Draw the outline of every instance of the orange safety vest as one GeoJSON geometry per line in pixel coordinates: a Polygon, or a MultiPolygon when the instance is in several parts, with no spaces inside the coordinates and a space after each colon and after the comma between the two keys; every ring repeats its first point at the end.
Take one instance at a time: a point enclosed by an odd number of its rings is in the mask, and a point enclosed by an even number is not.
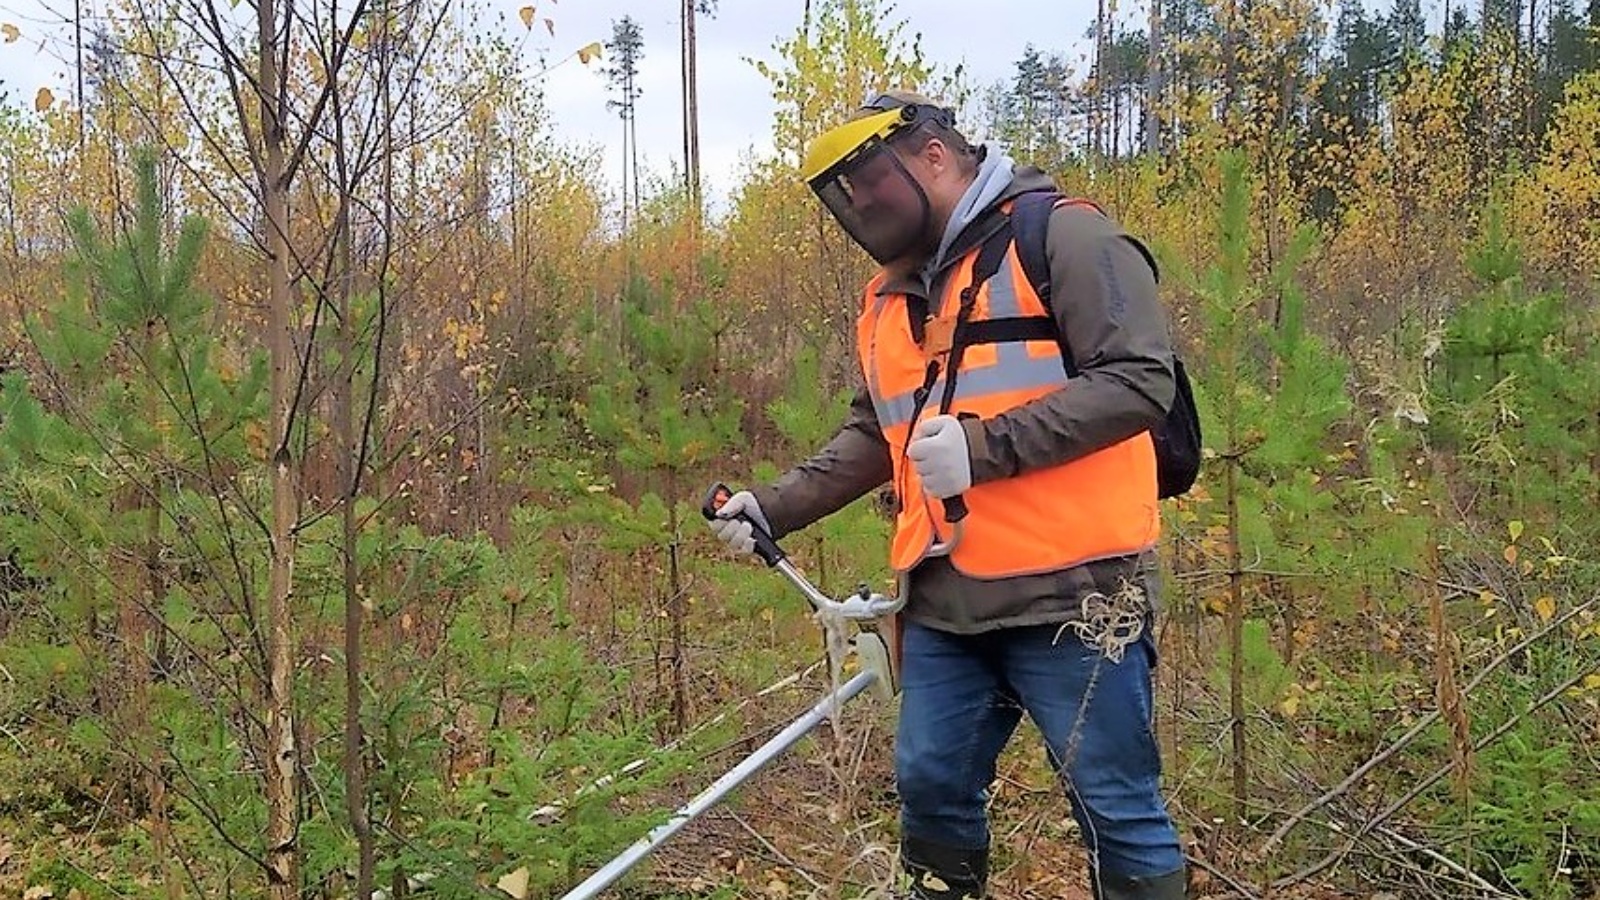
{"type": "MultiPolygon", "coordinates": [[[[1060,464],[972,486],[963,496],[969,509],[964,534],[949,558],[958,571],[977,578],[996,578],[1056,571],[1094,560],[1136,553],[1155,546],[1160,532],[1154,447],[1147,431],[1106,448],[1060,464]]],[[[911,331],[905,294],[878,293],[885,279],[882,272],[868,283],[857,327],[858,354],[883,435],[889,445],[899,509],[889,558],[896,571],[907,572],[922,560],[931,546],[951,536],[940,501],[926,494],[905,449],[916,422],[937,414],[944,391],[949,345],[963,290],[973,282],[978,247],[957,262],[941,297],[929,302],[939,312],[929,320],[924,343],[918,344],[911,331]],[[917,402],[933,361],[941,373],[917,402]]],[[[986,419],[1058,390],[1072,390],[1056,340],[1038,339],[969,345],[962,353],[950,415],[969,413],[986,419]]],[[[967,322],[1050,315],[1025,273],[1012,241],[995,275],[979,286],[967,322]]]]}

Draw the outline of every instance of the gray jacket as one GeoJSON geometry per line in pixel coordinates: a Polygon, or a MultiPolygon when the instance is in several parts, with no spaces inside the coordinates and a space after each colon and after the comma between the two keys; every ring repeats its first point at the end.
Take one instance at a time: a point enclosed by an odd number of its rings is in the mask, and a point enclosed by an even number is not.
{"type": "MultiPolygon", "coordinates": [[[[974,483],[982,483],[1074,459],[1154,427],[1163,419],[1175,392],[1167,316],[1157,297],[1155,274],[1146,249],[1113,222],[1087,209],[1067,207],[1052,212],[1045,249],[1051,275],[1053,313],[1070,346],[1079,375],[1072,391],[1058,391],[991,418],[965,420],[974,483]]],[[[903,615],[928,627],[959,633],[975,633],[1004,627],[1064,622],[1079,618],[1084,599],[1095,592],[1114,597],[1131,581],[1151,591],[1152,553],[1085,564],[1052,573],[987,580],[963,575],[942,557],[923,561],[910,573],[910,598],[903,615]]],[[[776,537],[800,529],[885,484],[892,476],[890,450],[879,428],[872,401],[864,389],[856,393],[845,425],[820,451],[769,485],[752,489],[776,537]]],[[[1034,168],[1020,168],[994,199],[970,214],[963,228],[954,223],[939,258],[919,275],[889,280],[881,290],[907,294],[910,310],[926,312],[930,297],[939,297],[957,262],[1004,223],[998,204],[1020,193],[1052,187],[1051,179],[1034,168]]],[[[1062,527],[1093,527],[1093,522],[1062,523],[1062,527]]]]}

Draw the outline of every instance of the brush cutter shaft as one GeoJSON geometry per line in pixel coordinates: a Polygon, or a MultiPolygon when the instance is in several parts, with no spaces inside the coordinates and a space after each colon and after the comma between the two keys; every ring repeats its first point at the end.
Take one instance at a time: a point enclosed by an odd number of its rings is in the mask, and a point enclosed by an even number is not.
{"type": "Polygon", "coordinates": [[[712,784],[709,788],[683,806],[665,823],[659,826],[562,897],[562,900],[588,900],[599,895],[689,822],[709,809],[760,769],[775,759],[832,714],[835,709],[856,696],[875,682],[879,676],[876,671],[866,670],[857,674],[712,784]]]}
{"type": "Polygon", "coordinates": [[[890,598],[875,592],[871,592],[864,586],[856,592],[837,599],[830,598],[816,587],[786,559],[778,562],[774,567],[802,592],[817,612],[839,619],[858,620],[878,619],[896,612],[904,606],[904,597],[890,598]]]}
{"type": "MultiPolygon", "coordinates": [[[[757,771],[770,763],[844,704],[870,687],[878,686],[888,698],[892,698],[894,680],[888,647],[881,636],[864,632],[856,636],[855,650],[867,666],[679,809],[667,820],[563,896],[560,900],[590,900],[609,887],[693,819],[712,807],[757,771]]],[[[751,524],[756,554],[798,588],[819,614],[839,619],[877,619],[897,611],[904,603],[904,597],[889,599],[862,586],[854,593],[836,601],[817,589],[789,560],[769,532],[741,512],[736,518],[751,524]]],[[[724,484],[716,483],[708,490],[702,504],[702,516],[711,521],[734,493],[724,484]]]]}
{"type": "Polygon", "coordinates": [[[826,609],[836,603],[816,587],[787,559],[782,559],[773,566],[803,594],[816,610],[826,609]]]}

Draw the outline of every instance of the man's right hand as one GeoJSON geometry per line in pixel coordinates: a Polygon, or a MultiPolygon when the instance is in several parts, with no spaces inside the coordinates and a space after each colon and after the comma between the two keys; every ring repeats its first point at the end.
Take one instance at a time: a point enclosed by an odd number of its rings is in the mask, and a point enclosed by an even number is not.
{"type": "Polygon", "coordinates": [[[751,521],[769,534],[771,529],[754,495],[748,491],[735,492],[717,511],[714,518],[707,521],[709,526],[717,537],[738,553],[753,554],[755,545],[751,521]],[[745,518],[736,518],[742,513],[745,518]]]}

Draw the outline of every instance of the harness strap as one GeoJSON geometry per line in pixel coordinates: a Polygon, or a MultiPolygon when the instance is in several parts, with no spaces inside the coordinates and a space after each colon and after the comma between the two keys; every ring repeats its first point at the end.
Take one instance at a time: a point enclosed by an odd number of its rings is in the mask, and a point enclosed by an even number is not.
{"type": "Polygon", "coordinates": [[[957,379],[966,347],[972,343],[971,331],[974,326],[969,320],[979,292],[985,283],[997,273],[1012,243],[1014,232],[1008,220],[983,243],[973,267],[971,281],[962,291],[948,361],[943,394],[939,408],[939,414],[947,414],[953,405],[957,379]]]}
{"type": "Polygon", "coordinates": [[[1025,316],[994,319],[968,323],[965,345],[971,346],[985,344],[1037,341],[1057,341],[1058,329],[1050,316],[1025,316]]]}

